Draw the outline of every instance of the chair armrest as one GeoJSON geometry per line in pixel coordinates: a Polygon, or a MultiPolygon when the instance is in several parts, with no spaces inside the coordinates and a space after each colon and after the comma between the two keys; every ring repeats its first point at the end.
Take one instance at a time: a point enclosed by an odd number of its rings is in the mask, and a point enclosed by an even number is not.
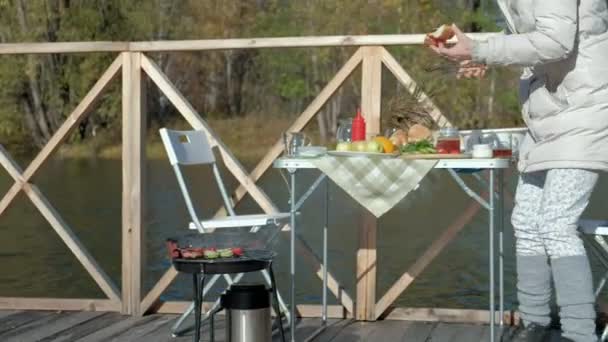
{"type": "MultiPolygon", "coordinates": [[[[276,214],[242,215],[232,216],[228,216],[210,220],[201,221],[202,226],[206,229],[229,228],[264,226],[272,224],[276,225],[291,218],[289,213],[278,213],[276,214]]],[[[189,225],[189,229],[197,229],[195,224],[192,221],[189,225]]]]}
{"type": "Polygon", "coordinates": [[[608,220],[584,220],[579,220],[579,231],[584,234],[595,235],[601,235],[608,236],[608,220]]]}

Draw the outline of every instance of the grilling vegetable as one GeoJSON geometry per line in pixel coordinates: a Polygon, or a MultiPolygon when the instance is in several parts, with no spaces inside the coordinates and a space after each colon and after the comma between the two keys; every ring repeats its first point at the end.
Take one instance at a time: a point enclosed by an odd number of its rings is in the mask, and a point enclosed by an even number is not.
{"type": "Polygon", "coordinates": [[[219,252],[218,253],[221,258],[229,258],[234,256],[234,254],[232,250],[230,249],[221,249],[217,251],[219,252]]]}
{"type": "Polygon", "coordinates": [[[208,259],[217,259],[219,257],[219,253],[217,251],[213,250],[205,250],[204,253],[204,257],[208,259]]]}

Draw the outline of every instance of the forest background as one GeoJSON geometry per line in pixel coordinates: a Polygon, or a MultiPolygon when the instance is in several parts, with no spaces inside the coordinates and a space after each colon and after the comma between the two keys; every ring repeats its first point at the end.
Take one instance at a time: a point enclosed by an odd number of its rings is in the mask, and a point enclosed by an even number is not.
{"type": "MultiPolygon", "coordinates": [[[[425,33],[444,23],[456,23],[467,32],[495,32],[501,29],[501,19],[493,0],[127,0],[0,0],[0,42],[131,41],[303,36],[425,33]]],[[[328,48],[257,49],[195,52],[154,53],[150,55],[192,104],[240,157],[253,160],[259,158],[319,92],[356,49],[352,47],[328,48]]],[[[65,54],[0,56],[0,144],[15,152],[29,154],[44,145],[115,57],[112,53],[90,53],[86,54],[65,54]]],[[[396,46],[387,48],[455,125],[462,128],[511,127],[521,126],[517,97],[517,69],[492,69],[483,80],[456,80],[454,66],[438,58],[421,46],[396,46]]],[[[82,122],[63,149],[62,154],[120,157],[121,128],[120,81],[108,90],[98,108],[82,122]]],[[[331,143],[340,119],[352,117],[360,101],[360,72],[356,72],[332,98],[307,130],[319,144],[331,143]]],[[[149,152],[160,151],[156,131],[160,126],[187,127],[185,123],[164,96],[148,81],[148,102],[149,152]]],[[[387,125],[397,116],[417,110],[415,100],[385,71],[383,75],[382,116],[387,125]]]]}

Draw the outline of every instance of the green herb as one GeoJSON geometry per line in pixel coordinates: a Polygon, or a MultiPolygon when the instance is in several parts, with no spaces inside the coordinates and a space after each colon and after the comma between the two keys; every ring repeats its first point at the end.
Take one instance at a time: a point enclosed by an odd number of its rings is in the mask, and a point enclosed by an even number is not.
{"type": "Polygon", "coordinates": [[[422,140],[414,143],[410,143],[406,145],[401,147],[401,152],[403,153],[416,154],[430,154],[437,153],[437,152],[432,143],[428,140],[422,140]]]}

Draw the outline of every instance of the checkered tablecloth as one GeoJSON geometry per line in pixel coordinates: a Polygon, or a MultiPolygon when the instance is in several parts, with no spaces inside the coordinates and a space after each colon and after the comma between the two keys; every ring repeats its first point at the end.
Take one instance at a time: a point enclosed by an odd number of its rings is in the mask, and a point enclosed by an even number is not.
{"type": "Polygon", "coordinates": [[[422,179],[436,164],[437,160],[404,160],[399,158],[357,157],[347,157],[325,156],[310,161],[352,197],[377,217],[381,216],[403,199],[408,193],[416,188],[422,179]]]}

